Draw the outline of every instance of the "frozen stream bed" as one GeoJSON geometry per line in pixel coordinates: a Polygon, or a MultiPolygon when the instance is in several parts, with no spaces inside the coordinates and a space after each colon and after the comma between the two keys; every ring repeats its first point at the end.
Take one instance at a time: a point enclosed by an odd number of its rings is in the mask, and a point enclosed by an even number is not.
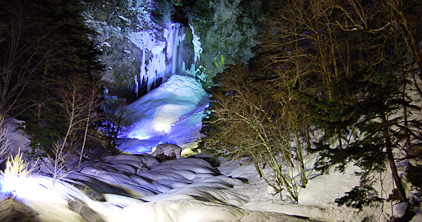
{"type": "MultiPolygon", "coordinates": [[[[336,206],[333,201],[357,184],[357,179],[353,174],[354,170],[352,166],[343,174],[332,172],[331,174],[318,176],[311,180],[306,188],[300,190],[299,203],[294,203],[279,194],[275,194],[257,174],[253,165],[236,161],[226,162],[222,159],[222,166],[214,167],[202,158],[182,158],[160,162],[149,154],[137,155],[123,154],[109,157],[95,162],[83,162],[81,172],[72,172],[63,179],[54,182],[52,178],[33,174],[23,177],[4,177],[0,179],[1,186],[0,221],[149,221],[154,222],[225,221],[363,221],[366,217],[373,216],[384,222],[384,216],[388,216],[388,206],[384,206],[383,212],[378,207],[368,208],[361,212],[349,208],[336,206]]],[[[420,214],[412,221],[420,221],[420,214]]]]}
{"type": "Polygon", "coordinates": [[[183,158],[161,162],[149,155],[125,155],[109,156],[104,161],[93,163],[85,163],[80,172],[72,172],[65,178],[54,183],[51,178],[34,174],[26,177],[20,177],[13,180],[9,178],[2,178],[2,201],[0,205],[0,221],[131,221],[296,221],[310,221],[305,218],[290,216],[277,212],[268,212],[264,209],[258,210],[251,209],[251,199],[246,192],[242,192],[245,185],[249,183],[246,178],[234,178],[221,174],[219,170],[211,166],[207,161],[196,158],[183,158]]]}

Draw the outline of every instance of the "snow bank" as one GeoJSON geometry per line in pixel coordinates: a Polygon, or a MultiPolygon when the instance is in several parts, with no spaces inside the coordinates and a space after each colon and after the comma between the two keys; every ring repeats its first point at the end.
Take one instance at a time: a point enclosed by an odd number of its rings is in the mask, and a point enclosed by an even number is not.
{"type": "Polygon", "coordinates": [[[30,142],[29,137],[24,131],[25,126],[25,122],[23,121],[12,118],[7,118],[5,122],[5,127],[7,135],[7,139],[9,139],[10,144],[12,148],[12,155],[16,155],[19,149],[23,152],[26,153],[30,151],[30,145],[29,147],[30,142]]]}

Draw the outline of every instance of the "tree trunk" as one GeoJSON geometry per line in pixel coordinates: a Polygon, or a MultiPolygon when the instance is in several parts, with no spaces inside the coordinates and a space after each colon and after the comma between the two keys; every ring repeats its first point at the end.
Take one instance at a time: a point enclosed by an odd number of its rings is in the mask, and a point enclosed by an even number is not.
{"type": "Polygon", "coordinates": [[[383,126],[383,130],[386,148],[386,149],[388,160],[392,174],[393,179],[397,187],[398,194],[401,202],[408,202],[408,200],[406,196],[405,190],[403,186],[400,178],[398,174],[397,167],[395,163],[394,157],[392,149],[391,136],[390,138],[388,123],[384,113],[381,113],[381,117],[383,126]]]}
{"type": "Polygon", "coordinates": [[[88,108],[88,112],[86,120],[85,130],[84,133],[83,141],[80,154],[78,165],[78,169],[80,166],[80,164],[82,160],[84,149],[85,147],[88,130],[91,119],[91,112],[92,112],[95,95],[95,84],[93,80],[92,85],[92,89],[91,94],[89,99],[90,99],[88,108]]]}

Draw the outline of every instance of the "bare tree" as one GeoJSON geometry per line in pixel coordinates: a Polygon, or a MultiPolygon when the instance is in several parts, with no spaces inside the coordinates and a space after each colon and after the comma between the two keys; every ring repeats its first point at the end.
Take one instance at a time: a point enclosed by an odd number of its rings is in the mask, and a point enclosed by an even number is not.
{"type": "Polygon", "coordinates": [[[67,121],[67,128],[64,136],[62,140],[59,145],[60,152],[63,152],[66,146],[73,139],[72,137],[80,125],[83,121],[83,115],[86,110],[86,105],[84,102],[84,98],[80,94],[84,91],[83,84],[83,79],[78,78],[76,75],[64,80],[57,80],[57,84],[56,88],[58,97],[57,104],[60,107],[64,110],[65,117],[67,121]]]}
{"type": "Polygon", "coordinates": [[[90,89],[90,93],[85,97],[87,100],[87,104],[85,114],[86,112],[85,121],[85,126],[83,130],[84,131],[83,140],[81,147],[80,155],[78,164],[78,168],[80,167],[80,163],[81,163],[86,143],[90,124],[94,121],[92,120],[95,119],[92,115],[95,110],[100,104],[99,89],[100,89],[94,78],[91,79],[90,89]]]}
{"type": "Polygon", "coordinates": [[[53,144],[53,148],[54,158],[48,158],[52,160],[53,167],[52,169],[48,168],[47,168],[52,177],[53,177],[53,181],[55,182],[62,179],[67,176],[70,171],[71,170],[66,168],[66,163],[67,155],[62,148],[62,143],[61,141],[53,144]]]}
{"type": "Polygon", "coordinates": [[[256,169],[266,182],[279,193],[284,190],[288,192],[291,198],[296,201],[298,200],[298,186],[305,187],[307,183],[306,170],[304,166],[302,138],[301,131],[297,117],[293,115],[294,111],[289,106],[278,101],[276,96],[272,95],[265,82],[250,78],[250,74],[247,70],[236,67],[230,67],[219,80],[219,90],[213,94],[213,103],[211,107],[213,119],[205,122],[217,128],[219,134],[208,134],[203,143],[208,148],[215,148],[213,152],[235,158],[251,157],[256,169]],[[262,169],[266,166],[270,166],[273,176],[267,175],[262,169]],[[293,168],[299,171],[299,181],[293,173],[293,168]],[[296,159],[292,152],[298,154],[296,159]]]}
{"type": "Polygon", "coordinates": [[[59,153],[67,151],[74,152],[76,148],[80,148],[78,167],[82,160],[83,154],[86,148],[89,137],[90,126],[93,122],[98,120],[99,117],[95,115],[95,109],[101,104],[100,86],[94,77],[90,77],[83,75],[78,75],[74,75],[62,80],[56,80],[53,82],[57,97],[56,101],[57,105],[64,111],[64,117],[66,121],[67,128],[60,143],[55,145],[60,147],[59,153]]]}
{"type": "Polygon", "coordinates": [[[52,49],[47,49],[42,46],[42,43],[45,39],[47,35],[43,33],[43,29],[35,19],[31,17],[28,8],[32,4],[27,4],[26,0],[19,0],[15,1],[4,1],[0,6],[3,9],[0,15],[2,19],[0,22],[0,33],[4,36],[0,40],[0,44],[2,51],[0,67],[0,112],[6,114],[15,108],[22,94],[30,82],[31,76],[42,68],[42,64],[49,55],[52,49]]]}

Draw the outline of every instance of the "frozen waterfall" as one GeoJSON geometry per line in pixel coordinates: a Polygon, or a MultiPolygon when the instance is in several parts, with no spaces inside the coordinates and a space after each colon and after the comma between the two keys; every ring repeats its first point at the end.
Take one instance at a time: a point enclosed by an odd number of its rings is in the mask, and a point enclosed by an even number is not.
{"type": "Polygon", "coordinates": [[[131,36],[131,41],[135,43],[139,48],[143,49],[139,76],[135,76],[135,83],[138,87],[135,91],[141,98],[129,105],[125,118],[125,133],[121,137],[123,142],[120,146],[121,150],[135,154],[149,152],[153,147],[163,143],[170,143],[182,146],[193,142],[201,137],[200,132],[204,115],[204,110],[208,105],[208,95],[195,77],[195,66],[193,63],[189,72],[185,70],[185,63],[196,62],[199,60],[200,46],[198,37],[194,38],[191,49],[196,51],[190,53],[183,47],[183,43],[185,36],[183,28],[178,24],[171,24],[164,31],[165,41],[160,41],[150,32],[146,31],[135,33],[131,36]]]}
{"type": "Polygon", "coordinates": [[[184,29],[180,24],[175,23],[171,23],[164,31],[163,35],[165,39],[160,40],[158,36],[150,30],[141,31],[132,33],[129,38],[136,46],[142,50],[142,56],[139,74],[134,78],[136,87],[135,92],[138,97],[149,92],[163,83],[173,74],[179,73],[183,73],[182,67],[184,59],[183,56],[184,53],[183,42],[185,38],[184,29]]]}

